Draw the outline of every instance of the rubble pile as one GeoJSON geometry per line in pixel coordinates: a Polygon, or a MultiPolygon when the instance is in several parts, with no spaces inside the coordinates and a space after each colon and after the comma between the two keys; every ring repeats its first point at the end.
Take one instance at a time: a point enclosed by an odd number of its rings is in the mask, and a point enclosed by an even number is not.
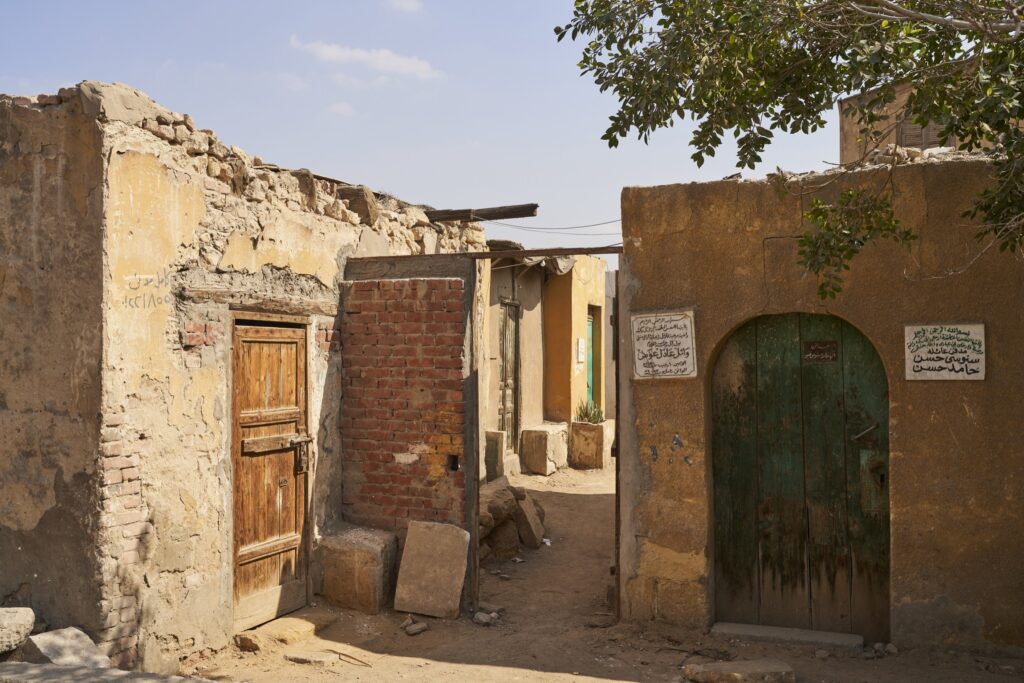
{"type": "Polygon", "coordinates": [[[481,486],[479,496],[479,557],[481,561],[489,558],[508,560],[518,556],[522,546],[536,549],[542,545],[544,537],[544,510],[523,487],[511,486],[506,477],[501,477],[481,486]]]}

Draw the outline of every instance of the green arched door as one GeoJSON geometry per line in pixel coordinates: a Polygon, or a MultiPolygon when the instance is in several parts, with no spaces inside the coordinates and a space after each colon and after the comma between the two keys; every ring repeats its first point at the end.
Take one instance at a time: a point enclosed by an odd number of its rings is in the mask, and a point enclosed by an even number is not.
{"type": "Polygon", "coordinates": [[[859,331],[838,318],[822,315],[788,314],[759,317],[746,323],[729,338],[716,363],[713,378],[712,474],[714,491],[715,574],[716,619],[720,622],[750,623],[862,634],[870,642],[889,638],[888,391],[884,368],[873,346],[859,331]]]}

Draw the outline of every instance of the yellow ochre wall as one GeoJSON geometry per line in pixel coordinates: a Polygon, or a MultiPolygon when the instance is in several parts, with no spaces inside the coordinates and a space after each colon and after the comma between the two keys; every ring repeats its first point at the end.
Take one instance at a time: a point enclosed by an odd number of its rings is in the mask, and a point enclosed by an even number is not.
{"type": "Polygon", "coordinates": [[[545,285],[543,303],[544,335],[544,416],[547,421],[570,422],[577,406],[586,396],[586,363],[577,363],[577,340],[586,338],[586,323],[589,305],[597,307],[594,331],[594,398],[597,405],[604,408],[604,387],[603,364],[604,355],[603,330],[606,261],[592,256],[577,256],[573,268],[568,274],[551,277],[545,285]]]}

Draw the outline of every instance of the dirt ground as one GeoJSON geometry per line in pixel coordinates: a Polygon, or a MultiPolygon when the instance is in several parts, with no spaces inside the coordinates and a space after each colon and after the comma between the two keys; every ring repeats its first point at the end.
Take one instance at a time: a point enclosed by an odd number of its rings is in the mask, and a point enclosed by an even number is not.
{"type": "Polygon", "coordinates": [[[317,681],[683,681],[681,666],[689,658],[731,659],[778,658],[792,665],[800,682],[843,683],[1004,683],[1024,680],[1024,660],[991,658],[964,653],[913,650],[866,660],[861,652],[830,651],[827,658],[818,658],[815,647],[738,643],[659,624],[615,624],[606,598],[614,544],[614,480],[611,472],[579,472],[569,470],[548,477],[518,476],[513,483],[526,486],[545,508],[547,533],[552,545],[521,553],[523,562],[484,562],[481,573],[481,602],[504,609],[497,626],[477,626],[468,615],[455,621],[421,618],[431,626],[427,632],[412,638],[398,627],[407,615],[393,612],[373,617],[339,609],[339,620],[311,639],[270,652],[243,653],[231,648],[197,663],[193,673],[215,680],[252,682],[317,681]],[[297,664],[284,659],[288,653],[325,653],[330,661],[324,664],[297,664]]]}

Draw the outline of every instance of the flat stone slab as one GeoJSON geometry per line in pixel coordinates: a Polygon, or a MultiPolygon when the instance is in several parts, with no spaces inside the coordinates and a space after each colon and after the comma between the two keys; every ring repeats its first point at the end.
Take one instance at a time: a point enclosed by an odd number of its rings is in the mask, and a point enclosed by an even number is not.
{"type": "Polygon", "coordinates": [[[786,662],[770,659],[760,659],[757,660],[736,661],[686,665],[683,669],[684,676],[694,683],[796,683],[794,670],[786,662]]]}
{"type": "Polygon", "coordinates": [[[118,683],[191,683],[201,682],[210,683],[207,679],[188,678],[177,676],[131,672],[112,668],[106,669],[78,666],[66,666],[21,662],[0,663],[0,683],[67,683],[71,681],[87,681],[101,683],[110,681],[118,683]]]}
{"type": "Polygon", "coordinates": [[[31,608],[22,607],[14,608],[0,608],[0,654],[12,651],[24,643],[31,634],[35,623],[35,614],[31,608]]]}
{"type": "Polygon", "coordinates": [[[12,658],[21,662],[67,666],[79,666],[89,668],[110,668],[111,664],[110,658],[100,652],[89,636],[79,629],[72,627],[41,633],[31,636],[26,640],[12,658]]]}
{"type": "Polygon", "coordinates": [[[286,644],[296,643],[306,639],[335,622],[338,618],[337,614],[323,608],[307,607],[258,627],[254,631],[261,639],[286,644]]]}
{"type": "Polygon", "coordinates": [[[527,495],[521,500],[516,500],[515,521],[519,537],[525,546],[535,549],[540,548],[544,534],[544,527],[535,508],[532,498],[527,495]]]}
{"type": "Polygon", "coordinates": [[[459,614],[462,590],[465,578],[470,537],[467,531],[454,525],[419,521],[409,521],[399,572],[394,607],[396,611],[421,614],[442,618],[456,618],[459,614]]]}
{"type": "Polygon", "coordinates": [[[863,639],[860,635],[780,627],[721,622],[714,625],[711,632],[716,636],[735,638],[754,641],[761,641],[784,642],[842,648],[855,649],[862,649],[864,644],[863,639]]]}

